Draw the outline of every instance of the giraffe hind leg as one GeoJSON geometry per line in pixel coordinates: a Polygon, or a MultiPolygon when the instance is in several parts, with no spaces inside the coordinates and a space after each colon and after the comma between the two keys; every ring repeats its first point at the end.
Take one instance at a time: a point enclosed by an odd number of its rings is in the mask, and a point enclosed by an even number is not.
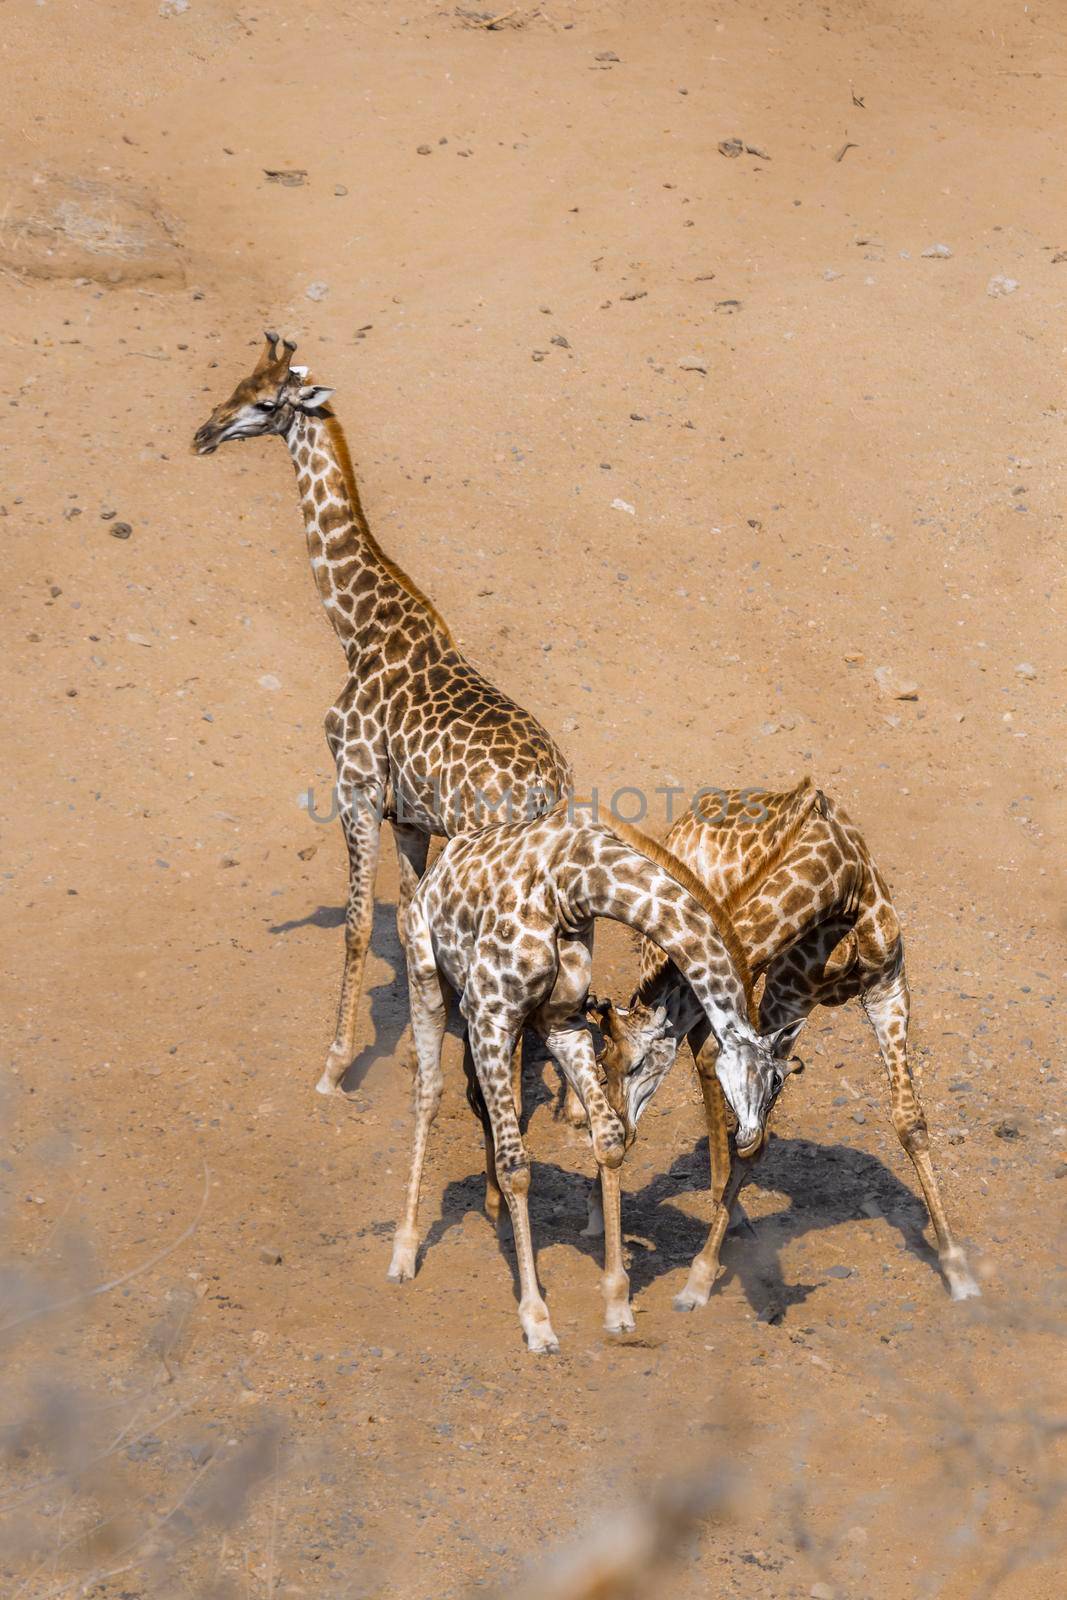
{"type": "Polygon", "coordinates": [[[391,1281],[401,1282],[415,1275],[418,1239],[417,1218],[422,1173],[430,1130],[440,1104],[443,1082],[440,1058],[447,1018],[445,994],[433,960],[432,950],[423,951],[419,969],[412,973],[410,981],[412,1027],[416,1060],[414,1091],[415,1128],[411,1168],[403,1218],[396,1230],[391,1261],[387,1276],[391,1281]]]}
{"type": "Polygon", "coordinates": [[[374,890],[380,838],[380,820],[373,796],[365,792],[350,792],[342,807],[341,818],[349,854],[350,885],[345,924],[345,957],[335,1036],[328,1052],[323,1072],[316,1086],[318,1093],[328,1095],[336,1093],[354,1057],[357,1017],[364,967],[373,924],[374,890]]]}
{"type": "Polygon", "coordinates": [[[861,997],[865,1011],[874,1028],[890,1083],[893,1124],[901,1143],[913,1163],[935,1231],[941,1268],[952,1298],[959,1301],[980,1295],[980,1289],[968,1265],[965,1253],[953,1235],[930,1156],[927,1125],[907,1055],[909,996],[903,970],[890,979],[871,986],[861,997]]]}

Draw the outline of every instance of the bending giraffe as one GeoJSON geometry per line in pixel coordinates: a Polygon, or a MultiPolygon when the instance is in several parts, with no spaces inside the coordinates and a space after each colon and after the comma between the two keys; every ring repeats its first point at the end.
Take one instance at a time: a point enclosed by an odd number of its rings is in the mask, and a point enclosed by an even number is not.
{"type": "Polygon", "coordinates": [[[417,1212],[426,1145],[442,1094],[441,1054],[449,988],[461,995],[460,1009],[467,1022],[472,1103],[484,1120],[488,1171],[511,1214],[520,1278],[520,1320],[531,1351],[552,1352],[559,1347],[538,1285],[528,1211],[530,1166],[520,1129],[511,1070],[513,1052],[524,1024],[538,1032],[588,1111],[606,1218],[603,1288],[609,1332],[633,1329],[619,1223],[619,1167],[657,1077],[640,1063],[628,1081],[626,1103],[612,1108],[600,1086],[592,1040],[582,1015],[591,974],[594,919],[604,916],[624,922],[657,943],[687,979],[718,1046],[714,1072],[737,1122],[738,1150],[752,1155],[763,1141],[767,1116],[786,1073],[775,1052],[789,1047],[796,1029],[791,1026],[779,1038],[760,1038],[749,1016],[750,989],[740,949],[712,916],[710,896],[689,871],[649,838],[619,822],[576,821],[569,800],[531,823],[503,825],[449,842],[414,894],[408,913],[407,949],[413,1037],[416,1058],[414,1147],[404,1215],[396,1231],[389,1278],[399,1282],[414,1276],[417,1251],[417,1212]]]}
{"type": "Polygon", "coordinates": [[[484,678],[461,654],[445,621],[407,575],[383,552],[367,525],[342,428],[328,406],[333,390],[305,382],[307,369],[290,364],[296,345],[270,332],[255,368],[194,435],[195,451],[206,456],[228,441],[273,434],[284,439],[295,467],[312,572],[325,609],[346,653],[349,672],[344,688],[325,718],[326,737],[337,768],[339,811],[348,851],[350,879],[345,925],[345,958],[336,1030],[317,1089],[325,1095],[337,1091],[355,1053],[357,1013],[370,934],[382,818],[389,818],[397,845],[399,876],[397,926],[404,943],[407,906],[425,866],[431,836],[452,836],[516,815],[537,815],[573,783],[569,764],[539,722],[484,678]]]}
{"type": "MultiPolygon", "coordinates": [[[[899,922],[886,885],[857,826],[808,778],[790,792],[708,791],[700,807],[688,809],[667,834],[666,845],[709,890],[733,925],[754,980],[766,979],[758,1010],[760,1032],[782,1030],[803,1022],[816,1005],[836,1006],[857,997],[873,1026],[889,1080],[892,1123],[915,1168],[935,1231],[941,1268],[953,1300],[980,1294],[948,1219],[930,1156],[927,1126],[907,1052],[909,996],[899,922]]],[[[606,1040],[601,1062],[609,1100],[615,1103],[633,1072],[667,1072],[684,1037],[693,1050],[707,1112],[713,1212],[710,1234],[674,1304],[683,1311],[705,1304],[720,1272],[719,1252],[746,1167],[732,1158],[727,1113],[714,1068],[715,1048],[699,1000],[674,962],[647,940],[642,949],[639,985],[626,1012],[608,1002],[596,1009],[606,1040]]]]}

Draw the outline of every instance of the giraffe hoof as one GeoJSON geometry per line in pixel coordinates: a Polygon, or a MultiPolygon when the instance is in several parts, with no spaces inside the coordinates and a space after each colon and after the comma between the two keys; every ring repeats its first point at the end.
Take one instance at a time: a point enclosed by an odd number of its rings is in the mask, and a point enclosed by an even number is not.
{"type": "Polygon", "coordinates": [[[340,1086],[351,1062],[350,1054],[346,1051],[340,1051],[334,1046],[328,1052],[322,1075],[316,1085],[316,1092],[325,1096],[343,1093],[340,1086]]]}
{"type": "Polygon", "coordinates": [[[528,1349],[530,1353],[545,1355],[555,1355],[559,1353],[559,1341],[551,1331],[547,1336],[535,1335],[528,1335],[528,1349]]]}
{"type": "Polygon", "coordinates": [[[608,1309],[605,1316],[604,1327],[606,1332],[610,1334],[622,1334],[634,1332],[636,1328],[636,1323],[630,1307],[626,1305],[608,1309]]]}
{"type": "Polygon", "coordinates": [[[398,1283],[411,1280],[415,1277],[416,1259],[416,1244],[398,1240],[394,1245],[392,1257],[387,1274],[388,1281],[398,1283]]]}
{"type": "Polygon", "coordinates": [[[981,1297],[981,1290],[977,1282],[967,1268],[946,1269],[946,1273],[951,1299],[956,1302],[981,1297]]]}

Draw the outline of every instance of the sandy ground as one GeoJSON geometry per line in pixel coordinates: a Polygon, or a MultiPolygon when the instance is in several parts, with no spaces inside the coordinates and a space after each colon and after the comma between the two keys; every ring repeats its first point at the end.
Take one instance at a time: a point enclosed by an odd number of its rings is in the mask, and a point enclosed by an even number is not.
{"type": "MultiPolygon", "coordinates": [[[[446,1597],[499,1589],[677,1475],[725,1472],[725,1500],[649,1596],[1030,1597],[1062,1595],[1065,1119],[1054,1000],[1063,962],[1052,839],[1062,815],[1062,650],[1057,637],[1067,243],[1058,129],[1067,59],[1062,13],[1043,4],[551,2],[482,29],[443,4],[269,0],[245,5],[7,0],[0,342],[4,363],[3,921],[4,1483],[0,1493],[0,1588],[23,1597],[98,1596],[446,1597]],[[192,458],[190,433],[251,364],[263,325],[282,325],[337,397],[374,529],[447,616],[472,658],[545,720],[588,785],[788,784],[809,770],[861,821],[894,888],[908,939],[915,1033],[939,1172],[986,1289],[980,1304],[951,1305],[933,1265],[914,1177],[889,1125],[877,1054],[859,1013],[817,1013],[742,1224],[726,1243],[728,1274],[703,1314],[676,1317],[670,1300],[704,1234],[706,1151],[692,1074],[681,1058],[627,1164],[625,1216],[640,1336],[612,1344],[601,1330],[597,1247],[581,1238],[588,1151],[552,1113],[553,1075],[529,1063],[539,1267],[564,1353],[538,1361],[521,1347],[510,1266],[480,1210],[481,1137],[463,1102],[456,1041],[424,1190],[429,1248],[413,1285],[384,1283],[410,1137],[393,857],[387,848],[350,1102],[313,1095],[337,1000],[346,863],[339,831],[311,821],[299,798],[330,783],[321,723],[344,667],[308,574],[290,466],[275,440],[192,458]],[[50,1319],[46,1303],[121,1280],[50,1319]],[[25,226],[44,194],[59,234],[25,226]]],[[[602,930],[596,987],[625,995],[634,969],[627,937],[602,930]]]]}

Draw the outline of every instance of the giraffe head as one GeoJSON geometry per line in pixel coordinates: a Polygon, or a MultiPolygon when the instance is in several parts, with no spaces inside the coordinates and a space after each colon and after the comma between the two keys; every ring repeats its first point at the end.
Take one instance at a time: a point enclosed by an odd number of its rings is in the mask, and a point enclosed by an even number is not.
{"type": "Polygon", "coordinates": [[[221,443],[268,434],[287,434],[296,411],[317,411],[329,401],[334,390],[305,382],[308,369],[290,365],[296,344],[285,339],[278,354],[279,335],[267,331],[265,346],[252,373],[238,384],[230,397],[217,406],[194,436],[193,449],[200,455],[212,454],[221,443]]]}
{"type": "Polygon", "coordinates": [[[623,1123],[626,1148],[632,1144],[640,1116],[673,1063],[677,1052],[677,1040],[668,1036],[667,1009],[661,1005],[653,1009],[639,1004],[627,1010],[617,1009],[610,999],[600,1002],[591,994],[586,1004],[602,1034],[604,1042],[598,1061],[604,1080],[604,1092],[611,1108],[623,1123]]]}
{"type": "MultiPolygon", "coordinates": [[[[651,1008],[637,999],[625,1011],[609,1001],[590,1003],[605,1041],[599,1061],[605,1080],[605,1093],[614,1111],[623,1119],[628,1143],[632,1141],[638,1119],[673,1063],[679,1043],[670,1031],[665,1006],[651,1008]]],[[[761,1037],[727,1030],[720,1040],[715,1070],[730,1108],[737,1121],[736,1145],[739,1156],[752,1157],[763,1146],[768,1118],[787,1076],[802,1069],[802,1063],[789,1052],[803,1024],[803,1019],[761,1037]]]]}

